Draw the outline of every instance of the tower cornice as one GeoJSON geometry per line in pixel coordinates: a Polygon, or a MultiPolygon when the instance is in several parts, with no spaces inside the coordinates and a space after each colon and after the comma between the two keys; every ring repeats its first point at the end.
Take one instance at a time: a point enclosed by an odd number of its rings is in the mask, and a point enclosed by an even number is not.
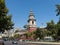
{"type": "Polygon", "coordinates": [[[36,19],[29,19],[28,22],[31,21],[36,21],[36,19]]]}

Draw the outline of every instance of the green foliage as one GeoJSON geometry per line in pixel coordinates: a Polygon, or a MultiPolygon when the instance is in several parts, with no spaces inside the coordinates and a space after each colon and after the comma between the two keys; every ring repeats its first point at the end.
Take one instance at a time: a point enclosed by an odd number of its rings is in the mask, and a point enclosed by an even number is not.
{"type": "Polygon", "coordinates": [[[56,8],[57,14],[56,16],[60,15],[60,5],[58,3],[56,6],[57,10],[56,8]]]}
{"type": "Polygon", "coordinates": [[[57,28],[58,32],[57,35],[60,36],[60,19],[57,23],[57,28]]]}
{"type": "Polygon", "coordinates": [[[29,25],[24,25],[24,28],[28,29],[29,27],[29,25]]]}
{"type": "MultiPolygon", "coordinates": [[[[51,21],[47,23],[47,25],[46,30],[47,28],[46,32],[47,36],[51,36],[56,40],[60,35],[60,18],[59,20],[56,25],[52,19],[51,21]]],[[[57,10],[56,8],[57,14],[56,16],[59,16],[60,14],[60,5],[57,4],[56,6],[57,10]]]]}
{"type": "Polygon", "coordinates": [[[27,35],[29,37],[31,37],[32,33],[30,32],[28,32],[27,35]]]}
{"type": "Polygon", "coordinates": [[[8,14],[8,10],[5,4],[5,0],[0,0],[0,32],[5,32],[3,31],[12,29],[14,24],[12,23],[11,18],[13,16],[9,15],[6,14],[8,14]]]}
{"type": "Polygon", "coordinates": [[[52,21],[47,23],[47,28],[46,26],[47,30],[51,30],[54,29],[55,25],[54,26],[54,22],[55,21],[51,20],[52,21]]]}
{"type": "Polygon", "coordinates": [[[51,22],[47,23],[47,28],[46,26],[47,31],[46,32],[47,36],[51,36],[55,39],[56,39],[58,35],[57,36],[58,30],[59,25],[55,24],[53,20],[51,22]]]}
{"type": "Polygon", "coordinates": [[[56,6],[57,10],[56,8],[57,13],[56,16],[59,16],[59,21],[60,19],[60,5],[58,3],[56,6]]]}
{"type": "MultiPolygon", "coordinates": [[[[57,35],[59,38],[60,34],[60,17],[59,18],[59,20],[56,25],[57,31],[57,35]]],[[[60,5],[58,3],[56,6],[57,10],[56,8],[57,13],[56,17],[57,16],[60,16],[60,9],[60,5]]]]}
{"type": "Polygon", "coordinates": [[[9,37],[9,40],[13,40],[14,38],[13,37],[9,37]]]}
{"type": "Polygon", "coordinates": [[[15,34],[14,37],[14,39],[19,38],[21,36],[19,34],[15,34]]]}
{"type": "Polygon", "coordinates": [[[43,39],[44,35],[43,31],[39,28],[38,27],[35,33],[37,39],[38,38],[43,39]]]}
{"type": "Polygon", "coordinates": [[[26,35],[27,37],[31,37],[34,33],[35,32],[27,32],[26,35]]]}

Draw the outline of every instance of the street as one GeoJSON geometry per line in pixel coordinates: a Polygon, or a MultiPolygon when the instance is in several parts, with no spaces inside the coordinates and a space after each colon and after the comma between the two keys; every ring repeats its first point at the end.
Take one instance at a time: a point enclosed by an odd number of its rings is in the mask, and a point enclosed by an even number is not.
{"type": "MultiPolygon", "coordinates": [[[[18,42],[18,44],[13,44],[12,41],[4,41],[4,43],[5,45],[29,45],[27,43],[24,42],[18,42]]],[[[29,44],[30,45],[30,44],[29,44]]]]}
{"type": "Polygon", "coordinates": [[[4,41],[4,45],[60,45],[58,44],[42,44],[38,43],[40,44],[34,43],[35,44],[31,43],[27,43],[23,42],[18,42],[18,44],[13,44],[12,41],[4,41]]]}

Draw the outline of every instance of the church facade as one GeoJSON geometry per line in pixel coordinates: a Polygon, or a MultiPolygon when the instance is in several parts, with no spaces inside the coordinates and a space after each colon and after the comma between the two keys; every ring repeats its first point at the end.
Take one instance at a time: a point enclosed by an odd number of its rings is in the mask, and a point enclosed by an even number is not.
{"type": "Polygon", "coordinates": [[[30,14],[29,15],[27,23],[28,22],[27,26],[29,27],[25,30],[22,30],[17,32],[16,34],[19,34],[21,36],[17,39],[28,40],[34,40],[34,36],[36,36],[34,34],[30,36],[27,36],[28,33],[33,33],[31,32],[36,31],[37,27],[36,24],[36,20],[32,10],[30,10],[30,14]]]}

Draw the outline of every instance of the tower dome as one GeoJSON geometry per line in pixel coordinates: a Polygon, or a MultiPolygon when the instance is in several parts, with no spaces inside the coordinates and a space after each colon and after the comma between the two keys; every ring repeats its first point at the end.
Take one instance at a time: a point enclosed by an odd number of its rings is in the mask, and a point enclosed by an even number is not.
{"type": "Polygon", "coordinates": [[[36,30],[36,20],[32,10],[30,10],[30,12],[28,22],[29,28],[28,29],[30,32],[34,30],[36,30]]]}

